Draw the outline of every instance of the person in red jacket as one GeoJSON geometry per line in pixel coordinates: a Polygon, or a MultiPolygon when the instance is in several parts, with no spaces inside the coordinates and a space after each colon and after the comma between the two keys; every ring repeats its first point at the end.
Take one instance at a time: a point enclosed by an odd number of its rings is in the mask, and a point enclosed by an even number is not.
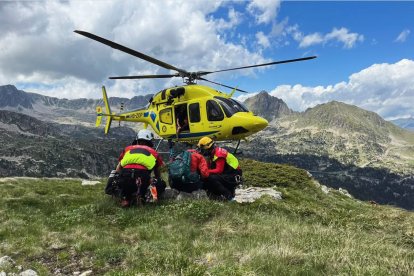
{"type": "Polygon", "coordinates": [[[121,207],[127,207],[131,205],[136,198],[138,204],[144,203],[147,190],[151,183],[151,173],[153,170],[156,180],[156,189],[158,194],[161,194],[165,188],[165,183],[161,179],[160,167],[164,164],[161,158],[155,149],[152,148],[154,135],[151,131],[144,129],[138,132],[137,137],[134,143],[124,149],[119,158],[119,162],[116,169],[119,174],[119,183],[121,202],[121,207]]]}
{"type": "Polygon", "coordinates": [[[200,152],[205,156],[209,156],[210,164],[209,175],[204,186],[208,194],[209,194],[213,197],[220,198],[222,197],[230,201],[235,195],[235,188],[242,183],[242,171],[239,165],[239,162],[236,157],[225,149],[218,147],[212,139],[208,137],[202,137],[197,145],[200,152]]]}
{"type": "Polygon", "coordinates": [[[185,192],[189,193],[203,188],[203,180],[208,178],[209,174],[209,171],[207,163],[203,156],[199,152],[194,149],[188,149],[187,151],[191,154],[190,167],[190,172],[193,174],[197,174],[196,181],[192,181],[188,180],[186,182],[183,178],[177,179],[170,178],[170,186],[176,190],[185,192]]]}

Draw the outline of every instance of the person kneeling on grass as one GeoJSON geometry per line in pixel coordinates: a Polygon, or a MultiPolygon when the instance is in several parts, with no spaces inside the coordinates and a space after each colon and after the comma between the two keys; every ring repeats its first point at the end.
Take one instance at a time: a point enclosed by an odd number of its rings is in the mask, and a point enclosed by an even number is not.
{"type": "Polygon", "coordinates": [[[160,168],[164,164],[162,159],[153,147],[154,134],[150,131],[145,129],[139,131],[136,138],[132,144],[124,149],[119,158],[119,162],[117,166],[116,170],[119,175],[118,179],[119,195],[121,198],[121,207],[128,207],[135,202],[139,205],[145,203],[145,197],[148,189],[151,184],[155,183],[155,187],[152,191],[155,201],[159,195],[165,191],[165,182],[161,178],[160,168]],[[153,170],[156,181],[151,181],[151,173],[153,170]]]}
{"type": "Polygon", "coordinates": [[[209,175],[207,163],[203,156],[193,149],[188,149],[182,153],[177,156],[169,166],[169,181],[170,187],[179,191],[190,193],[198,190],[203,188],[203,179],[206,179],[209,175]]]}
{"type": "Polygon", "coordinates": [[[235,190],[238,185],[242,184],[242,171],[239,165],[239,162],[235,156],[223,148],[218,147],[212,139],[208,137],[202,137],[197,146],[199,152],[208,157],[210,161],[209,175],[205,183],[204,187],[210,198],[217,199],[223,199],[230,200],[234,198],[235,194],[235,190]]]}

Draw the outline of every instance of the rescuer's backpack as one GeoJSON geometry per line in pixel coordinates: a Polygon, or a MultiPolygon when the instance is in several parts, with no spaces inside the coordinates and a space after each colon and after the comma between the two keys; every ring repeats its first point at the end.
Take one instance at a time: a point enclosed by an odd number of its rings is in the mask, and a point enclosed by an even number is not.
{"type": "Polygon", "coordinates": [[[188,151],[184,151],[184,152],[178,155],[170,164],[168,168],[170,180],[175,181],[181,181],[184,183],[194,183],[199,181],[200,179],[200,175],[196,172],[191,172],[191,157],[192,153],[188,151]]]}

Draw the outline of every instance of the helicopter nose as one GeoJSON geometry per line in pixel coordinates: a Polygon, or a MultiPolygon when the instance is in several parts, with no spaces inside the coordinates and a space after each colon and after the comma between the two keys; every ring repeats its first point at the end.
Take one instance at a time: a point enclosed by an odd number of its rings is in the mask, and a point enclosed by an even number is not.
{"type": "Polygon", "coordinates": [[[257,132],[267,127],[268,125],[268,121],[265,119],[261,117],[255,116],[255,119],[252,124],[252,128],[253,132],[257,132]]]}
{"type": "Polygon", "coordinates": [[[244,113],[240,112],[231,117],[234,123],[231,133],[232,135],[236,135],[239,137],[245,137],[254,133],[258,132],[263,129],[268,125],[268,121],[265,119],[261,117],[253,115],[250,113],[244,113]]]}

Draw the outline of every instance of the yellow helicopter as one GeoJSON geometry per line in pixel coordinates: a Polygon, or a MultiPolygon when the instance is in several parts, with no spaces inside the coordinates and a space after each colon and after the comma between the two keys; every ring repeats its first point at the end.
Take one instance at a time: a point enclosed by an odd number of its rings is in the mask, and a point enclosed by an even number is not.
{"type": "Polygon", "coordinates": [[[74,32],[129,54],[167,69],[176,71],[176,74],[130,76],[110,77],[110,79],[137,79],[181,77],[187,85],[165,89],[155,94],[150,100],[148,105],[143,108],[117,113],[111,112],[105,87],[102,87],[105,112],[98,106],[96,110],[97,114],[96,126],[100,125],[103,116],[107,117],[105,129],[105,135],[109,132],[112,120],[144,123],[145,129],[149,124],[156,134],[167,140],[194,143],[201,137],[208,136],[218,141],[240,140],[265,128],[268,124],[267,120],[254,114],[238,101],[232,98],[235,91],[248,93],[244,90],[207,80],[203,76],[213,73],[250,68],[307,60],[317,58],[315,56],[286,60],[214,71],[207,71],[189,72],[106,39],[84,31],[75,30],[74,32]],[[229,95],[207,86],[195,84],[198,79],[233,89],[229,95]]]}

